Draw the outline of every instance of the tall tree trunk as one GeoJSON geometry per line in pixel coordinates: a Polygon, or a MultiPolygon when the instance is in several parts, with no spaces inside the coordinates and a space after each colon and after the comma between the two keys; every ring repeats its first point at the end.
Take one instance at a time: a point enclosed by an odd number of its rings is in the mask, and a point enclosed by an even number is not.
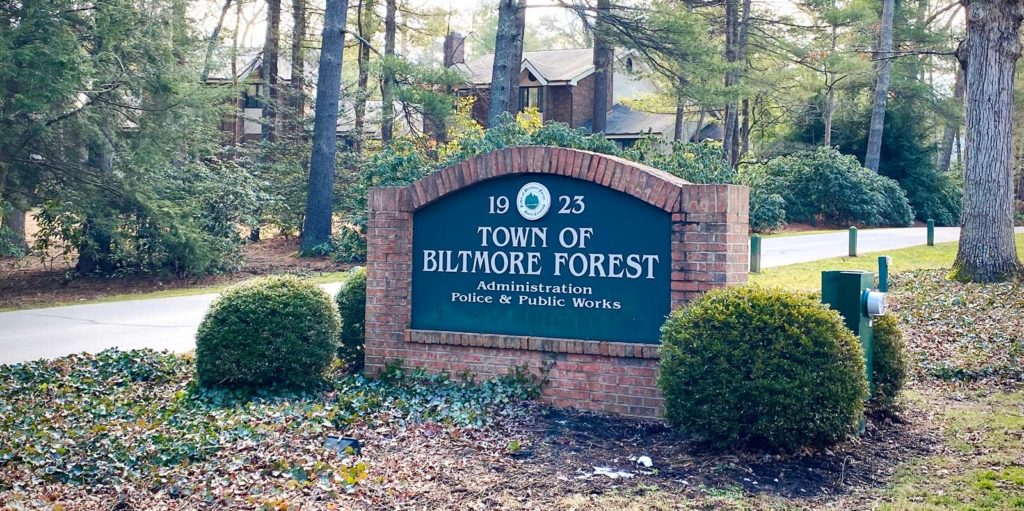
{"type": "Polygon", "coordinates": [[[595,80],[593,102],[592,133],[602,133],[606,131],[607,115],[609,108],[608,96],[610,83],[612,56],[612,50],[608,40],[605,26],[610,14],[611,0],[597,0],[597,7],[594,25],[594,38],[593,61],[595,68],[594,76],[595,80]]]}
{"type": "Polygon", "coordinates": [[[372,35],[371,26],[374,8],[374,0],[361,0],[357,10],[357,29],[360,37],[359,44],[359,52],[357,56],[358,76],[356,94],[354,100],[354,122],[352,142],[353,150],[357,153],[362,153],[365,122],[365,116],[368,93],[370,46],[368,42],[372,35]]]}
{"type": "Polygon", "coordinates": [[[893,31],[895,0],[883,0],[880,38],[875,56],[878,73],[875,87],[871,119],[864,166],[878,173],[880,161],[880,152],[882,143],[890,79],[893,44],[893,31]]]}
{"type": "Polygon", "coordinates": [[[307,196],[306,210],[301,238],[300,251],[303,255],[312,255],[314,248],[328,242],[331,236],[334,174],[335,164],[337,120],[341,85],[341,65],[343,57],[345,29],[348,0],[327,0],[320,57],[315,107],[313,141],[307,196]]]}
{"type": "MultiPolygon", "coordinates": [[[[737,65],[738,57],[738,46],[739,0],[725,0],[725,59],[730,68],[726,71],[724,83],[728,94],[733,95],[733,89],[738,81],[737,65]]],[[[723,156],[731,166],[734,162],[732,149],[735,145],[738,120],[736,99],[730,97],[725,106],[725,124],[723,138],[723,156]]]]}
{"type": "Polygon", "coordinates": [[[396,24],[396,0],[385,0],[386,7],[385,12],[385,19],[384,64],[381,87],[382,94],[381,115],[381,133],[382,141],[386,143],[392,141],[395,121],[394,104],[395,72],[394,72],[395,42],[397,29],[396,24]]]}
{"type": "Polygon", "coordinates": [[[822,145],[824,147],[832,147],[832,136],[833,116],[835,100],[834,85],[831,85],[827,87],[825,102],[823,110],[823,119],[824,129],[822,145]]]}
{"type": "Polygon", "coordinates": [[[2,205],[6,196],[6,179],[8,175],[10,166],[6,159],[8,159],[4,151],[0,147],[0,205],[2,205]]]}
{"type": "Polygon", "coordinates": [[[726,0],[726,61],[731,65],[726,74],[725,86],[731,88],[730,97],[725,110],[725,131],[723,139],[723,149],[724,155],[729,163],[734,166],[738,163],[740,152],[740,133],[739,114],[740,106],[736,88],[740,85],[743,72],[739,67],[746,61],[746,54],[751,4],[751,0],[743,0],[742,6],[738,0],[726,0]]]}
{"type": "MultiPolygon", "coordinates": [[[[78,246],[78,259],[76,263],[75,271],[80,274],[87,274],[98,273],[108,276],[117,270],[117,262],[113,256],[114,247],[112,229],[110,218],[105,218],[101,215],[95,216],[85,216],[82,227],[82,238],[78,246]]],[[[94,169],[102,180],[109,179],[113,171],[114,149],[108,138],[102,134],[89,143],[85,151],[86,166],[94,169]]]]}
{"type": "MultiPolygon", "coordinates": [[[[961,127],[961,121],[958,119],[949,121],[944,128],[941,144],[941,148],[942,152],[939,156],[938,169],[942,172],[947,172],[950,168],[952,155],[955,143],[955,138],[961,127]]],[[[962,69],[958,66],[956,70],[953,98],[958,109],[962,108],[965,86],[962,69]]]]}
{"type": "MultiPolygon", "coordinates": [[[[742,7],[742,12],[737,29],[737,40],[738,44],[737,51],[737,61],[741,63],[745,66],[747,57],[751,9],[751,0],[743,0],[742,7]]],[[[742,156],[746,155],[748,142],[748,126],[747,115],[749,108],[749,101],[744,97],[742,104],[743,125],[741,127],[737,118],[736,125],[737,132],[734,138],[731,161],[734,166],[738,164],[742,156]]],[[[737,78],[737,85],[739,85],[745,71],[739,74],[737,78]]]]}
{"type": "Polygon", "coordinates": [[[231,6],[232,0],[226,0],[223,6],[216,25],[208,41],[203,68],[201,74],[201,82],[205,83],[208,79],[214,51],[217,45],[226,15],[231,6]]]}
{"type": "Polygon", "coordinates": [[[510,85],[513,76],[518,77],[520,71],[522,60],[515,57],[515,47],[517,38],[521,40],[524,35],[520,28],[526,28],[518,23],[518,10],[525,7],[525,0],[499,0],[498,5],[499,12],[495,43],[495,54],[493,60],[487,126],[492,127],[497,126],[502,113],[513,111],[512,101],[519,99],[510,97],[510,85]]]}
{"type": "Polygon", "coordinates": [[[519,111],[520,68],[523,57],[525,33],[525,0],[523,0],[521,7],[517,9],[515,19],[517,36],[515,37],[512,49],[512,61],[516,63],[515,67],[509,77],[509,87],[508,91],[510,110],[514,113],[519,111]]]}
{"type": "MultiPolygon", "coordinates": [[[[832,134],[833,116],[835,105],[835,86],[837,82],[830,73],[828,66],[828,61],[826,60],[823,65],[826,90],[826,95],[823,116],[824,131],[823,140],[823,146],[829,148],[832,146],[832,134]]],[[[835,54],[837,48],[838,32],[836,25],[832,23],[831,28],[831,38],[830,45],[832,54],[835,54]]],[[[836,7],[836,0],[831,0],[830,4],[833,11],[836,7]]]]}
{"type": "Polygon", "coordinates": [[[1005,280],[1021,274],[1024,270],[1016,252],[1014,240],[1013,216],[1012,134],[1014,76],[1016,63],[1021,54],[1020,28],[1024,13],[1024,3],[1019,0],[961,0],[968,10],[967,35],[958,52],[965,73],[966,89],[966,160],[960,242],[952,274],[960,281],[988,282],[1005,280]]]}
{"type": "Polygon", "coordinates": [[[750,114],[750,103],[749,98],[744,98],[741,103],[742,121],[740,128],[739,159],[746,155],[749,151],[750,114]]]}
{"type": "Polygon", "coordinates": [[[266,35],[262,56],[262,78],[264,89],[263,116],[262,139],[274,140],[277,120],[278,82],[278,68],[281,7],[281,0],[268,0],[268,15],[266,35]]]}
{"type": "Polygon", "coordinates": [[[6,212],[0,211],[3,216],[2,226],[6,229],[11,237],[7,240],[19,251],[27,251],[28,247],[26,228],[26,211],[20,207],[11,205],[13,206],[6,212]]]}
{"type": "Polygon", "coordinates": [[[293,26],[291,52],[291,76],[289,104],[290,127],[291,134],[297,138],[301,138],[303,133],[305,103],[306,103],[303,42],[306,34],[306,0],[292,0],[293,26]]]}
{"type": "Polygon", "coordinates": [[[673,141],[677,142],[682,140],[685,116],[685,104],[682,97],[677,96],[674,120],[673,141]]]}
{"type": "Polygon", "coordinates": [[[701,134],[703,130],[706,117],[706,111],[703,105],[700,105],[699,108],[698,120],[696,126],[695,132],[690,138],[690,142],[701,142],[701,134]]]}
{"type": "MultiPolygon", "coordinates": [[[[238,91],[238,77],[237,73],[239,38],[239,31],[242,14],[242,0],[238,0],[235,4],[235,15],[232,39],[232,47],[230,67],[232,85],[234,90],[238,91]]],[[[232,143],[237,144],[241,141],[244,128],[244,104],[241,95],[235,97],[234,122],[232,133],[232,143]]]]}

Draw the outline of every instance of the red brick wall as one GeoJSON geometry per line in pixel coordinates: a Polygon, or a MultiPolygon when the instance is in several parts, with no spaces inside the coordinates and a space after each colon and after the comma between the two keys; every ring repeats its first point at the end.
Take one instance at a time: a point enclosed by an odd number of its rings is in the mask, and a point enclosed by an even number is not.
{"type": "Polygon", "coordinates": [[[548,86],[545,99],[546,105],[544,120],[560,122],[572,125],[573,101],[570,86],[548,86]]]}
{"type": "Polygon", "coordinates": [[[472,118],[479,124],[485,128],[487,125],[487,118],[489,113],[490,103],[490,88],[481,88],[479,89],[474,89],[473,94],[476,98],[473,105],[471,113],[472,118]]]}
{"type": "Polygon", "coordinates": [[[633,196],[672,214],[672,307],[677,307],[713,288],[746,281],[748,260],[747,229],[748,188],[734,185],[694,185],[659,170],[614,157],[561,148],[527,147],[506,149],[485,154],[440,171],[404,188],[372,188],[369,201],[366,342],[366,373],[376,375],[390,360],[401,359],[406,366],[453,372],[469,371],[482,378],[495,377],[525,365],[534,374],[546,373],[548,380],[541,399],[558,406],[574,407],[634,416],[657,417],[662,414],[662,401],[657,387],[658,347],[654,345],[415,330],[411,330],[412,219],[414,211],[457,190],[491,178],[525,171],[557,174],[592,181],[633,196]]]}
{"type": "MultiPolygon", "coordinates": [[[[594,73],[578,81],[577,86],[571,88],[572,104],[571,108],[572,116],[571,127],[576,128],[592,120],[593,116],[593,101],[596,78],[594,73]]],[[[610,110],[613,105],[613,85],[612,72],[607,73],[608,79],[607,105],[610,110]]]]}

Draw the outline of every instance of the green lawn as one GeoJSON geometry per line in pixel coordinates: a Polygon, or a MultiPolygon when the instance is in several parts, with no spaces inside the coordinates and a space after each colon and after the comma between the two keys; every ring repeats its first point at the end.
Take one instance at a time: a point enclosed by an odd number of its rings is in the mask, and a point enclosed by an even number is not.
{"type": "MultiPolygon", "coordinates": [[[[813,291],[820,289],[821,272],[828,270],[866,270],[877,272],[877,257],[881,255],[890,255],[893,259],[890,271],[894,273],[923,269],[941,269],[951,267],[959,242],[939,243],[933,247],[922,246],[878,252],[866,253],[856,258],[840,257],[765,269],[761,274],[750,274],[750,282],[757,284],[783,287],[788,289],[813,291]]],[[[1016,234],[1016,242],[1018,254],[1024,254],[1024,234],[1016,234]]]]}
{"type": "Polygon", "coordinates": [[[994,392],[987,389],[967,394],[968,399],[949,399],[936,395],[923,396],[912,391],[906,394],[913,407],[928,410],[945,426],[945,449],[900,468],[895,479],[886,490],[884,502],[878,509],[889,511],[907,510],[920,511],[956,510],[999,510],[1024,509],[1024,471],[1019,462],[1024,454],[1024,445],[1021,441],[1021,433],[1024,429],[1024,392],[994,392]]]}

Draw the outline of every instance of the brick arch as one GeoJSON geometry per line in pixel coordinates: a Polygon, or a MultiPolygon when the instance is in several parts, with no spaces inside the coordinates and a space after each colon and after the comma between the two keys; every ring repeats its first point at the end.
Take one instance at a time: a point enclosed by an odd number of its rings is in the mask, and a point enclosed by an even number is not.
{"type": "Polygon", "coordinates": [[[676,211],[684,188],[693,184],[671,174],[649,166],[613,156],[573,149],[544,146],[526,146],[501,149],[477,156],[438,171],[407,187],[413,212],[453,192],[486,180],[507,175],[525,173],[556,174],[594,182],[627,194],[668,212],[676,211]]]}

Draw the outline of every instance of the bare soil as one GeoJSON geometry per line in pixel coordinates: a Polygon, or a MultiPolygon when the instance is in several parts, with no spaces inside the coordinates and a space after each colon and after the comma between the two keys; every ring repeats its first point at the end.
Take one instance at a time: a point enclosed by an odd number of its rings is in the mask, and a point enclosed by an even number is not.
{"type": "Polygon", "coordinates": [[[864,436],[825,450],[783,455],[713,451],[675,432],[661,422],[633,420],[539,406],[521,422],[503,425],[506,433],[493,435],[491,439],[471,439],[421,427],[411,437],[395,443],[390,431],[377,438],[368,438],[364,458],[374,474],[388,474],[386,483],[367,482],[354,498],[370,509],[565,509],[574,497],[645,493],[667,494],[672,502],[704,509],[722,508],[715,494],[786,500],[789,506],[814,507],[844,502],[846,508],[857,507],[877,496],[877,489],[891,479],[897,466],[910,459],[932,453],[941,443],[939,432],[925,416],[909,418],[906,423],[883,419],[870,422],[864,436]],[[486,445],[497,440],[520,439],[521,449],[510,453],[505,445],[486,445]],[[631,474],[623,479],[593,473],[597,466],[631,474]],[[654,463],[650,469],[636,463],[636,459],[647,455],[654,463]]]}

